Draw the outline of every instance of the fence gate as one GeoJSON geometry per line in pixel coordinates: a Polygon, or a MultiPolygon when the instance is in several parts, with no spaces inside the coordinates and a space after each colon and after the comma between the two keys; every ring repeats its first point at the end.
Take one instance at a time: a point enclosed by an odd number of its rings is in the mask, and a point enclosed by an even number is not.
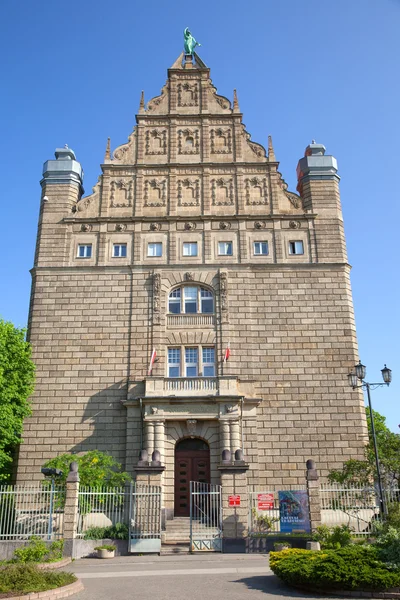
{"type": "Polygon", "coordinates": [[[222,514],[221,487],[222,486],[190,481],[190,551],[209,551],[222,552],[222,514]]]}
{"type": "Polygon", "coordinates": [[[130,490],[129,552],[136,553],[156,553],[161,551],[161,487],[157,486],[137,485],[132,482],[130,490]]]}

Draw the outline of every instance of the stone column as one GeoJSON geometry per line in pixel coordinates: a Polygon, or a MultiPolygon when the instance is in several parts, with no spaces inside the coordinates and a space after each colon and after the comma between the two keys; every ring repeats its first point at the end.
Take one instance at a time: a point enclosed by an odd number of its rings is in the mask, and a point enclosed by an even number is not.
{"type": "Polygon", "coordinates": [[[64,555],[70,557],[74,558],[74,542],[76,535],[78,516],[78,504],[79,482],[78,464],[75,462],[70,463],[70,470],[66,482],[66,494],[64,510],[63,536],[64,540],[64,555]]]}
{"type": "Polygon", "coordinates": [[[154,422],[150,421],[145,421],[145,433],[146,447],[148,454],[149,457],[151,457],[154,450],[154,445],[155,431],[154,422]]]}
{"type": "Polygon", "coordinates": [[[248,533],[248,514],[249,506],[248,495],[247,472],[249,465],[242,460],[229,461],[225,460],[218,466],[221,474],[222,498],[223,530],[223,552],[246,552],[246,540],[248,533]],[[229,496],[240,496],[240,506],[229,506],[229,496]]]}
{"type": "Polygon", "coordinates": [[[308,460],[306,464],[307,469],[306,474],[307,489],[309,502],[309,510],[311,527],[311,531],[314,532],[317,527],[321,525],[321,504],[319,480],[318,472],[314,460],[308,460]]]}
{"type": "Polygon", "coordinates": [[[220,420],[220,452],[222,453],[223,450],[232,448],[231,447],[230,434],[230,422],[227,420],[220,420]]]}
{"type": "Polygon", "coordinates": [[[166,457],[164,457],[165,451],[165,424],[164,420],[159,420],[154,423],[155,428],[154,445],[154,449],[160,451],[160,459],[162,463],[166,457]]]}
{"type": "Polygon", "coordinates": [[[238,451],[241,447],[240,430],[240,425],[239,420],[234,420],[236,421],[230,421],[231,439],[231,450],[233,457],[237,449],[238,451]]]}

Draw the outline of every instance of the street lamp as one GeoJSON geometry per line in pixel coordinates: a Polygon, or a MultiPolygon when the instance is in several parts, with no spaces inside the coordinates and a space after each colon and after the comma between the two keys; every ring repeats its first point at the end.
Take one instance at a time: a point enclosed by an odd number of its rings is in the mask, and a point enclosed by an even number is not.
{"type": "Polygon", "coordinates": [[[46,477],[51,478],[50,503],[49,511],[48,530],[48,539],[50,540],[52,536],[53,526],[53,509],[54,505],[55,483],[55,477],[61,477],[63,473],[60,469],[43,467],[41,470],[42,474],[46,477]]]}
{"type": "Polygon", "coordinates": [[[367,390],[367,394],[371,421],[375,458],[377,473],[379,492],[379,498],[381,514],[386,517],[387,513],[385,500],[382,485],[379,458],[376,437],[370,390],[371,386],[375,388],[390,384],[392,379],[392,372],[385,364],[383,369],[381,370],[383,381],[383,383],[370,383],[365,381],[366,373],[366,367],[360,361],[354,368],[355,372],[348,375],[349,384],[353,389],[360,388],[367,390]]]}

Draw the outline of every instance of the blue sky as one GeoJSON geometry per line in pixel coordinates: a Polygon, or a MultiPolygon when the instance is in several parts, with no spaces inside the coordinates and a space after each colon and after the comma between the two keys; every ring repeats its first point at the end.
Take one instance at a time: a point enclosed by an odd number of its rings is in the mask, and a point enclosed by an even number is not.
{"type": "Polygon", "coordinates": [[[398,261],[399,196],[396,178],[399,174],[400,104],[399,52],[400,0],[338,0],[334,2],[282,0],[180,2],[176,0],[146,2],[91,0],[61,2],[18,0],[2,3],[0,10],[2,199],[0,250],[0,316],[22,326],[26,325],[40,194],[40,181],[43,161],[53,157],[54,149],[67,143],[74,149],[85,171],[85,189],[89,193],[100,172],[107,136],[114,147],[125,142],[133,126],[142,88],[147,100],[158,94],[166,78],[166,71],[182,50],[182,30],[188,25],[202,46],[198,53],[211,69],[213,81],[221,94],[231,97],[236,87],[244,120],[253,140],[266,145],[268,134],[272,134],[279,166],[292,191],[296,187],[295,168],[307,145],[313,137],[338,159],[344,213],[361,358],[368,368],[367,377],[378,382],[384,361],[393,369],[393,385],[373,392],[374,408],[386,416],[389,426],[396,432],[400,423],[399,322],[399,301],[400,291],[398,261]]]}

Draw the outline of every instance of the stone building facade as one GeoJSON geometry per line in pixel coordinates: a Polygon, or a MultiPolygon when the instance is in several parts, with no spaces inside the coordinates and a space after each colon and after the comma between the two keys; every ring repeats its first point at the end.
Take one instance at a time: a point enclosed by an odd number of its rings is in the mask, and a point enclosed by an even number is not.
{"type": "Polygon", "coordinates": [[[165,507],[176,514],[186,514],[186,489],[190,479],[219,483],[221,451],[242,449],[249,467],[248,482],[262,489],[272,484],[303,482],[305,459],[314,458],[322,476],[349,458],[362,458],[366,432],[362,394],[348,388],[347,374],[358,358],[354,317],[335,159],[319,143],[310,144],[298,166],[298,194],[287,190],[269,138],[268,149],[252,141],[244,126],[235,91],[232,102],[218,93],[201,58],[181,55],[168,71],[168,79],[159,96],[145,103],[142,95],[136,125],[127,142],[111,153],[108,143],[102,173],[91,194],[83,198],[81,166],[70,148],[57,149],[56,159],[45,162],[37,244],[33,276],[29,331],[38,373],[31,418],[27,420],[19,459],[18,482],[39,478],[42,462],[62,452],[109,451],[133,475],[141,449],[160,452],[165,469],[162,476],[165,507]],[[149,362],[154,348],[158,356],[149,373],[149,362]],[[228,347],[230,359],[223,361],[228,347]]]}

